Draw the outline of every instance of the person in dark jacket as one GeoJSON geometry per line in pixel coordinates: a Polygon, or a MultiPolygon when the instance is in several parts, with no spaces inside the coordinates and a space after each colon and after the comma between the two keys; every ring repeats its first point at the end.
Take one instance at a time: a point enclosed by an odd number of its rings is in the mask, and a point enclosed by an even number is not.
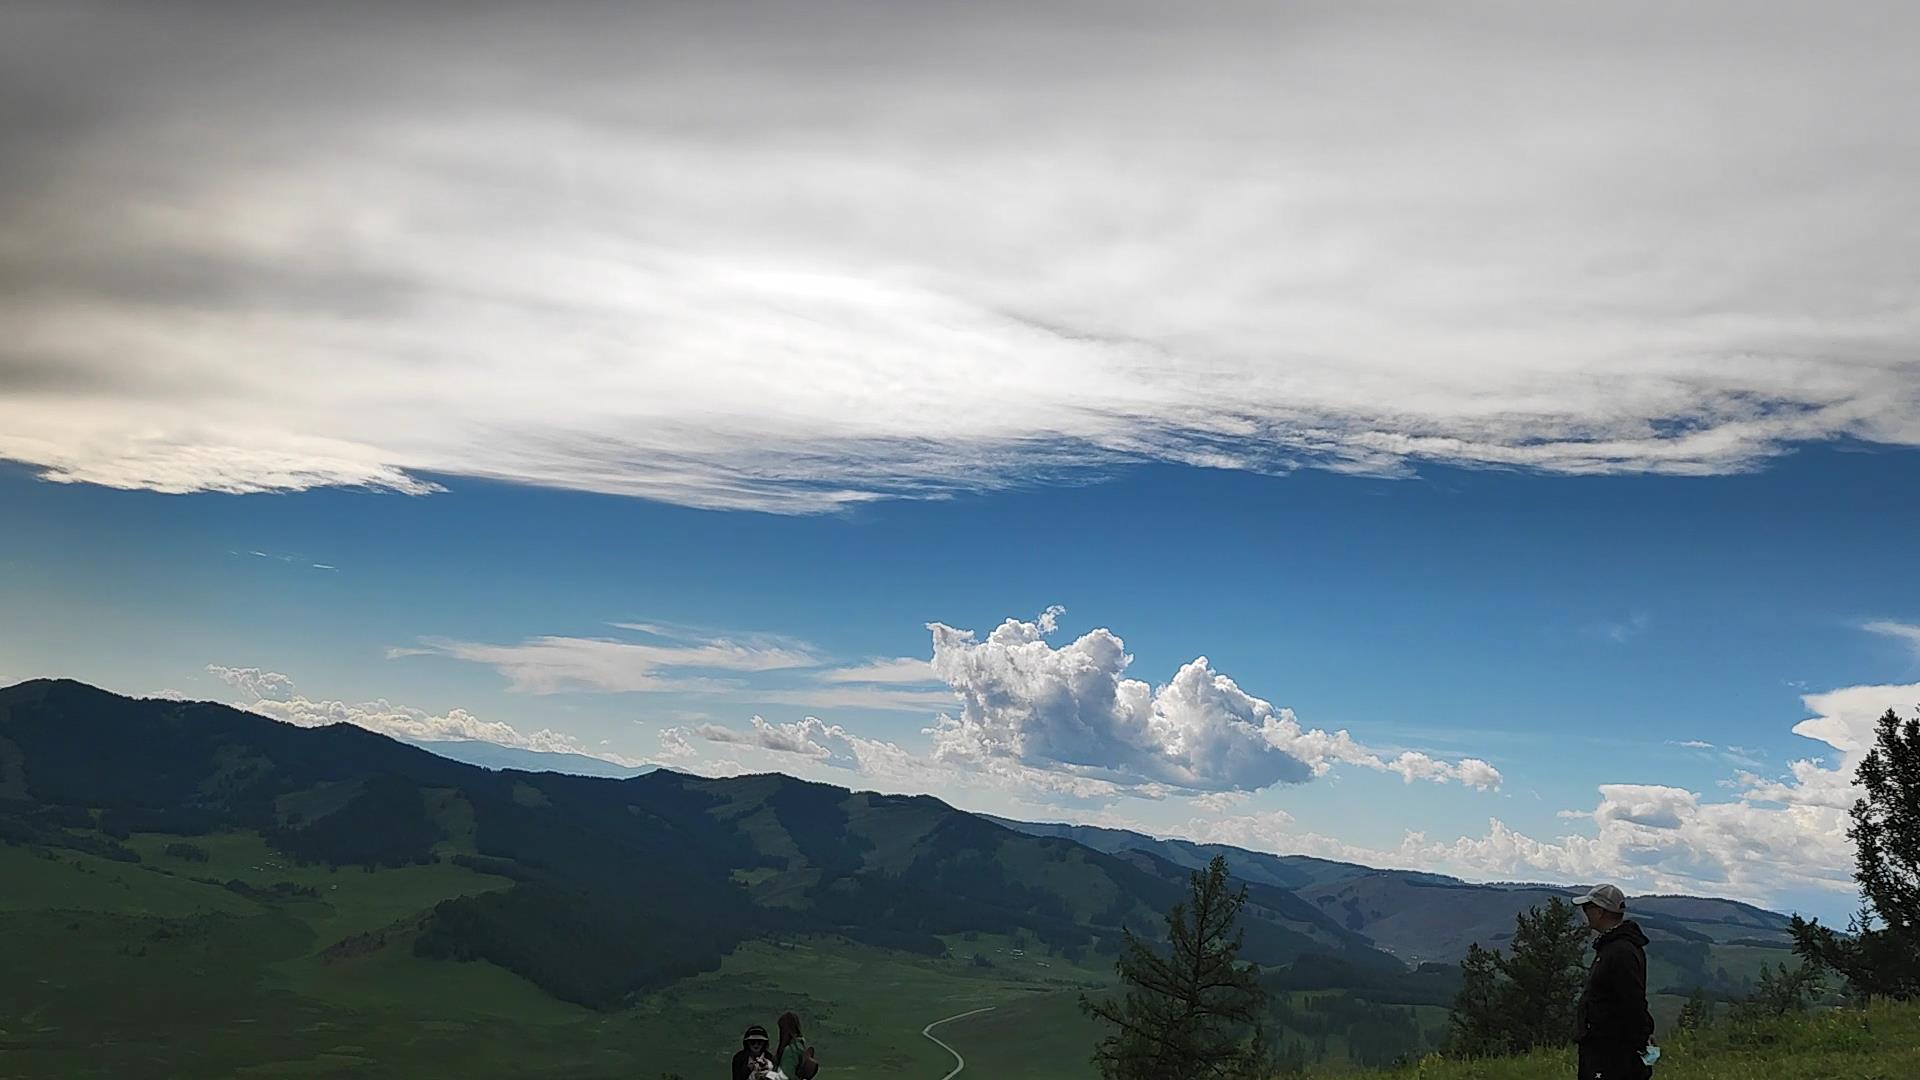
{"type": "Polygon", "coordinates": [[[769,1037],[765,1027],[754,1025],[747,1028],[742,1037],[742,1047],[732,1058],[731,1080],[750,1080],[756,1061],[771,1062],[769,1051],[769,1037]]]}
{"type": "Polygon", "coordinates": [[[1579,1080],[1646,1080],[1653,1070],[1642,1059],[1652,1037],[1654,1024],[1647,1006],[1647,938],[1638,925],[1625,917],[1626,901],[1622,891],[1613,885],[1600,885],[1573,902],[1581,908],[1595,934],[1595,957],[1575,1014],[1579,1080]]]}

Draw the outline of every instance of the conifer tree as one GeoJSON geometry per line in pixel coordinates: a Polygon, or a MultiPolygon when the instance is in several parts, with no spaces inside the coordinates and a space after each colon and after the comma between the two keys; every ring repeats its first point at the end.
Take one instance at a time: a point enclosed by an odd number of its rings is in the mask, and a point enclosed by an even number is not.
{"type": "Polygon", "coordinates": [[[1525,1052],[1534,1048],[1565,1045],[1571,1040],[1575,1009],[1584,976],[1585,935],[1573,906],[1554,896],[1545,907],[1535,907],[1517,915],[1511,954],[1487,950],[1474,943],[1462,964],[1463,986],[1454,1003],[1447,1049],[1455,1057],[1476,1057],[1525,1052]]]}
{"type": "Polygon", "coordinates": [[[1192,873],[1188,902],[1175,905],[1167,916],[1168,940],[1164,954],[1128,932],[1116,968],[1127,988],[1123,1000],[1081,998],[1081,1008],[1089,1015],[1116,1029],[1099,1043],[1093,1059],[1105,1080],[1232,1080],[1262,1076],[1270,1064],[1260,1021],[1266,996],[1253,965],[1238,961],[1242,937],[1234,927],[1248,893],[1230,890],[1225,858],[1215,857],[1205,870],[1192,873]]]}
{"type": "Polygon", "coordinates": [[[1856,880],[1861,887],[1862,907],[1845,934],[1795,916],[1792,927],[1798,953],[1809,962],[1841,973],[1855,998],[1889,997],[1902,1000],[1920,998],[1920,719],[1903,720],[1891,708],[1878,720],[1875,744],[1856,771],[1856,779],[1864,794],[1852,807],[1849,835],[1856,845],[1856,880]]]}

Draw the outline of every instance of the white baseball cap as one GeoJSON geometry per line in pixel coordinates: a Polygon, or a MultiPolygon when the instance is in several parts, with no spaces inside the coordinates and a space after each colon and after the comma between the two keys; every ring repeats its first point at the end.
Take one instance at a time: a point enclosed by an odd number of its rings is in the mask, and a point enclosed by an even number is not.
{"type": "Polygon", "coordinates": [[[1620,889],[1610,884],[1596,885],[1590,892],[1572,901],[1576,905],[1594,905],[1605,911],[1622,915],[1626,909],[1626,898],[1620,889]]]}

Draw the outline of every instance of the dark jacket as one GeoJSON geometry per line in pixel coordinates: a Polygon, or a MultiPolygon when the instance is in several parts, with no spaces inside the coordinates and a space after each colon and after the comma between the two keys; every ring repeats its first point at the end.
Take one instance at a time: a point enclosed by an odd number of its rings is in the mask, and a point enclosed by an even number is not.
{"type": "MultiPolygon", "coordinates": [[[[731,1080],[750,1080],[752,1073],[753,1056],[744,1047],[733,1055],[731,1066],[731,1080]]],[[[764,1050],[760,1056],[767,1056],[764,1050]]]]}
{"type": "Polygon", "coordinates": [[[1601,935],[1594,944],[1596,955],[1576,1012],[1575,1036],[1577,1043],[1638,1051],[1646,1046],[1652,1036],[1654,1023],[1647,1007],[1647,964],[1644,950],[1649,940],[1634,921],[1628,920],[1601,935]]]}

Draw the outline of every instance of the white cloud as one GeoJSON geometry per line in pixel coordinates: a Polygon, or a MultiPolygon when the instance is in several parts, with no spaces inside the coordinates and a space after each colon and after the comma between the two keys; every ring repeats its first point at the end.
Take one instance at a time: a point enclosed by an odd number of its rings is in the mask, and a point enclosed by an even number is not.
{"type": "Polygon", "coordinates": [[[0,132],[7,199],[0,277],[23,284],[0,303],[0,456],[36,465],[48,478],[168,491],[262,491],[351,483],[424,494],[445,473],[721,506],[813,512],[878,497],[989,488],[1145,458],[1278,472],[1301,464],[1392,475],[1423,460],[1580,473],[1714,473],[1752,468],[1796,442],[1844,437],[1920,446],[1920,234],[1912,4],[1757,5],[1724,1],[1587,10],[1469,2],[1444,19],[1355,5],[1148,6],[1096,21],[1057,6],[810,6],[729,15],[725,4],[539,13],[498,10],[462,23],[348,9],[60,11],[9,5],[0,72],[44,121],[0,132]],[[844,47],[794,51],[801,34],[844,47]]]}
{"type": "Polygon", "coordinates": [[[1602,784],[1594,811],[1559,811],[1561,820],[1592,822],[1594,833],[1535,840],[1494,817],[1483,836],[1437,841],[1421,831],[1408,831],[1398,846],[1374,849],[1316,833],[1297,831],[1285,814],[1192,819],[1184,832],[1197,839],[1220,840],[1267,851],[1309,854],[1370,864],[1449,872],[1480,880],[1618,881],[1635,890],[1707,892],[1765,903],[1787,891],[1812,889],[1851,895],[1853,848],[1847,836],[1848,810],[1859,793],[1850,780],[1872,739],[1874,722],[1890,707],[1910,716],[1920,700],[1920,684],[1855,686],[1804,697],[1814,716],[1793,729],[1841,752],[1832,768],[1812,759],[1793,761],[1786,776],[1773,779],[1742,771],[1731,785],[1738,793],[1731,801],[1709,802],[1688,789],[1646,784],[1602,784]]]}
{"type": "Polygon", "coordinates": [[[1189,804],[1199,809],[1213,813],[1224,814],[1248,802],[1253,795],[1249,791],[1225,791],[1213,792],[1192,796],[1188,800],[1189,804]]]}
{"type": "Polygon", "coordinates": [[[909,657],[899,657],[888,659],[873,659],[860,664],[844,666],[819,673],[815,677],[820,681],[830,683],[920,684],[939,682],[928,660],[909,657]]]}
{"type": "Polygon", "coordinates": [[[751,731],[743,732],[717,725],[702,725],[692,733],[711,742],[748,745],[776,753],[791,754],[844,765],[852,763],[848,758],[838,754],[830,743],[848,744],[853,740],[845,730],[810,716],[793,723],[770,724],[758,715],[751,718],[751,731]]]}
{"type": "Polygon", "coordinates": [[[1684,748],[1702,750],[1711,750],[1715,748],[1715,744],[1706,741],[1698,740],[1686,740],[1682,741],[1671,741],[1670,744],[1684,748]]]}
{"type": "Polygon", "coordinates": [[[253,668],[237,668],[209,665],[207,670],[243,693],[236,705],[258,714],[303,728],[345,723],[409,742],[480,741],[524,750],[580,754],[631,767],[647,763],[585,746],[572,737],[546,728],[527,734],[504,722],[484,720],[459,707],[440,714],[380,700],[360,703],[310,699],[296,694],[293,681],[285,675],[253,668]]]}
{"type": "Polygon", "coordinates": [[[740,689],[728,691],[722,696],[744,702],[795,706],[818,709],[853,709],[910,713],[923,716],[941,709],[951,709],[955,703],[954,693],[943,689],[918,690],[882,685],[835,685],[809,688],[740,689]]]}
{"type": "Polygon", "coordinates": [[[1600,787],[1602,799],[1593,816],[1595,821],[1603,825],[1620,822],[1656,829],[1679,829],[1684,818],[1694,816],[1699,808],[1699,795],[1677,788],[1653,785],[1607,784],[1600,787]]]}
{"type": "MultiPolygon", "coordinates": [[[[768,768],[837,783],[855,783],[888,793],[962,795],[988,792],[1021,800],[1113,800],[1123,795],[1148,798],[1165,797],[1164,788],[1126,787],[1096,778],[1074,776],[1004,761],[987,761],[972,769],[956,770],[887,740],[869,739],[811,716],[799,722],[776,724],[755,716],[746,731],[711,724],[662,730],[660,737],[663,755],[682,767],[712,774],[714,764],[701,758],[693,739],[731,746],[747,756],[762,754],[768,768]]],[[[732,761],[736,770],[746,767],[732,761]]]]}
{"type": "Polygon", "coordinates": [[[819,665],[822,661],[801,645],[720,639],[645,643],[603,638],[540,636],[512,645],[428,639],[421,649],[390,650],[389,656],[434,653],[491,666],[509,679],[513,690],[541,694],[573,690],[612,692],[714,691],[731,688],[712,679],[665,674],[671,671],[763,672],[819,665]]]}
{"type": "Polygon", "coordinates": [[[211,664],[206,667],[208,673],[253,699],[281,699],[290,695],[294,687],[293,681],[286,675],[257,668],[237,668],[211,664]]]}
{"type": "Polygon", "coordinates": [[[806,673],[804,685],[756,685],[703,673],[723,673],[729,676],[795,672],[827,663],[809,643],[772,634],[718,635],[708,631],[649,623],[614,623],[614,627],[655,638],[646,642],[571,636],[539,636],[512,645],[431,639],[420,645],[387,649],[389,659],[436,654],[491,666],[508,678],[511,690],[540,694],[574,691],[672,693],[695,695],[707,700],[807,708],[904,712],[924,716],[954,706],[955,694],[939,687],[927,661],[906,659],[880,660],[806,673]]]}
{"type": "Polygon", "coordinates": [[[1472,758],[1453,765],[1410,750],[1387,762],[1346,733],[1302,728],[1292,712],[1249,694],[1201,657],[1181,667],[1167,684],[1157,688],[1124,675],[1131,662],[1123,641],[1109,630],[1097,629],[1058,649],[1044,640],[1061,611],[1051,609],[1036,622],[1008,619],[981,641],[971,632],[933,622],[933,669],[962,699],[959,716],[943,716],[931,732],[937,761],[975,766],[999,760],[1124,784],[1155,784],[1195,791],[1261,789],[1277,783],[1300,783],[1343,763],[1398,773],[1406,779],[1459,780],[1485,789],[1498,785],[1500,775],[1490,764],[1472,758]]]}
{"type": "Polygon", "coordinates": [[[1624,618],[1603,620],[1591,625],[1590,630],[1597,635],[1615,644],[1623,644],[1645,633],[1651,623],[1650,617],[1644,612],[1635,612],[1624,618]]]}
{"type": "Polygon", "coordinates": [[[1861,628],[1873,633],[1903,640],[1920,653],[1920,625],[1884,620],[1866,622],[1861,628]]]}

